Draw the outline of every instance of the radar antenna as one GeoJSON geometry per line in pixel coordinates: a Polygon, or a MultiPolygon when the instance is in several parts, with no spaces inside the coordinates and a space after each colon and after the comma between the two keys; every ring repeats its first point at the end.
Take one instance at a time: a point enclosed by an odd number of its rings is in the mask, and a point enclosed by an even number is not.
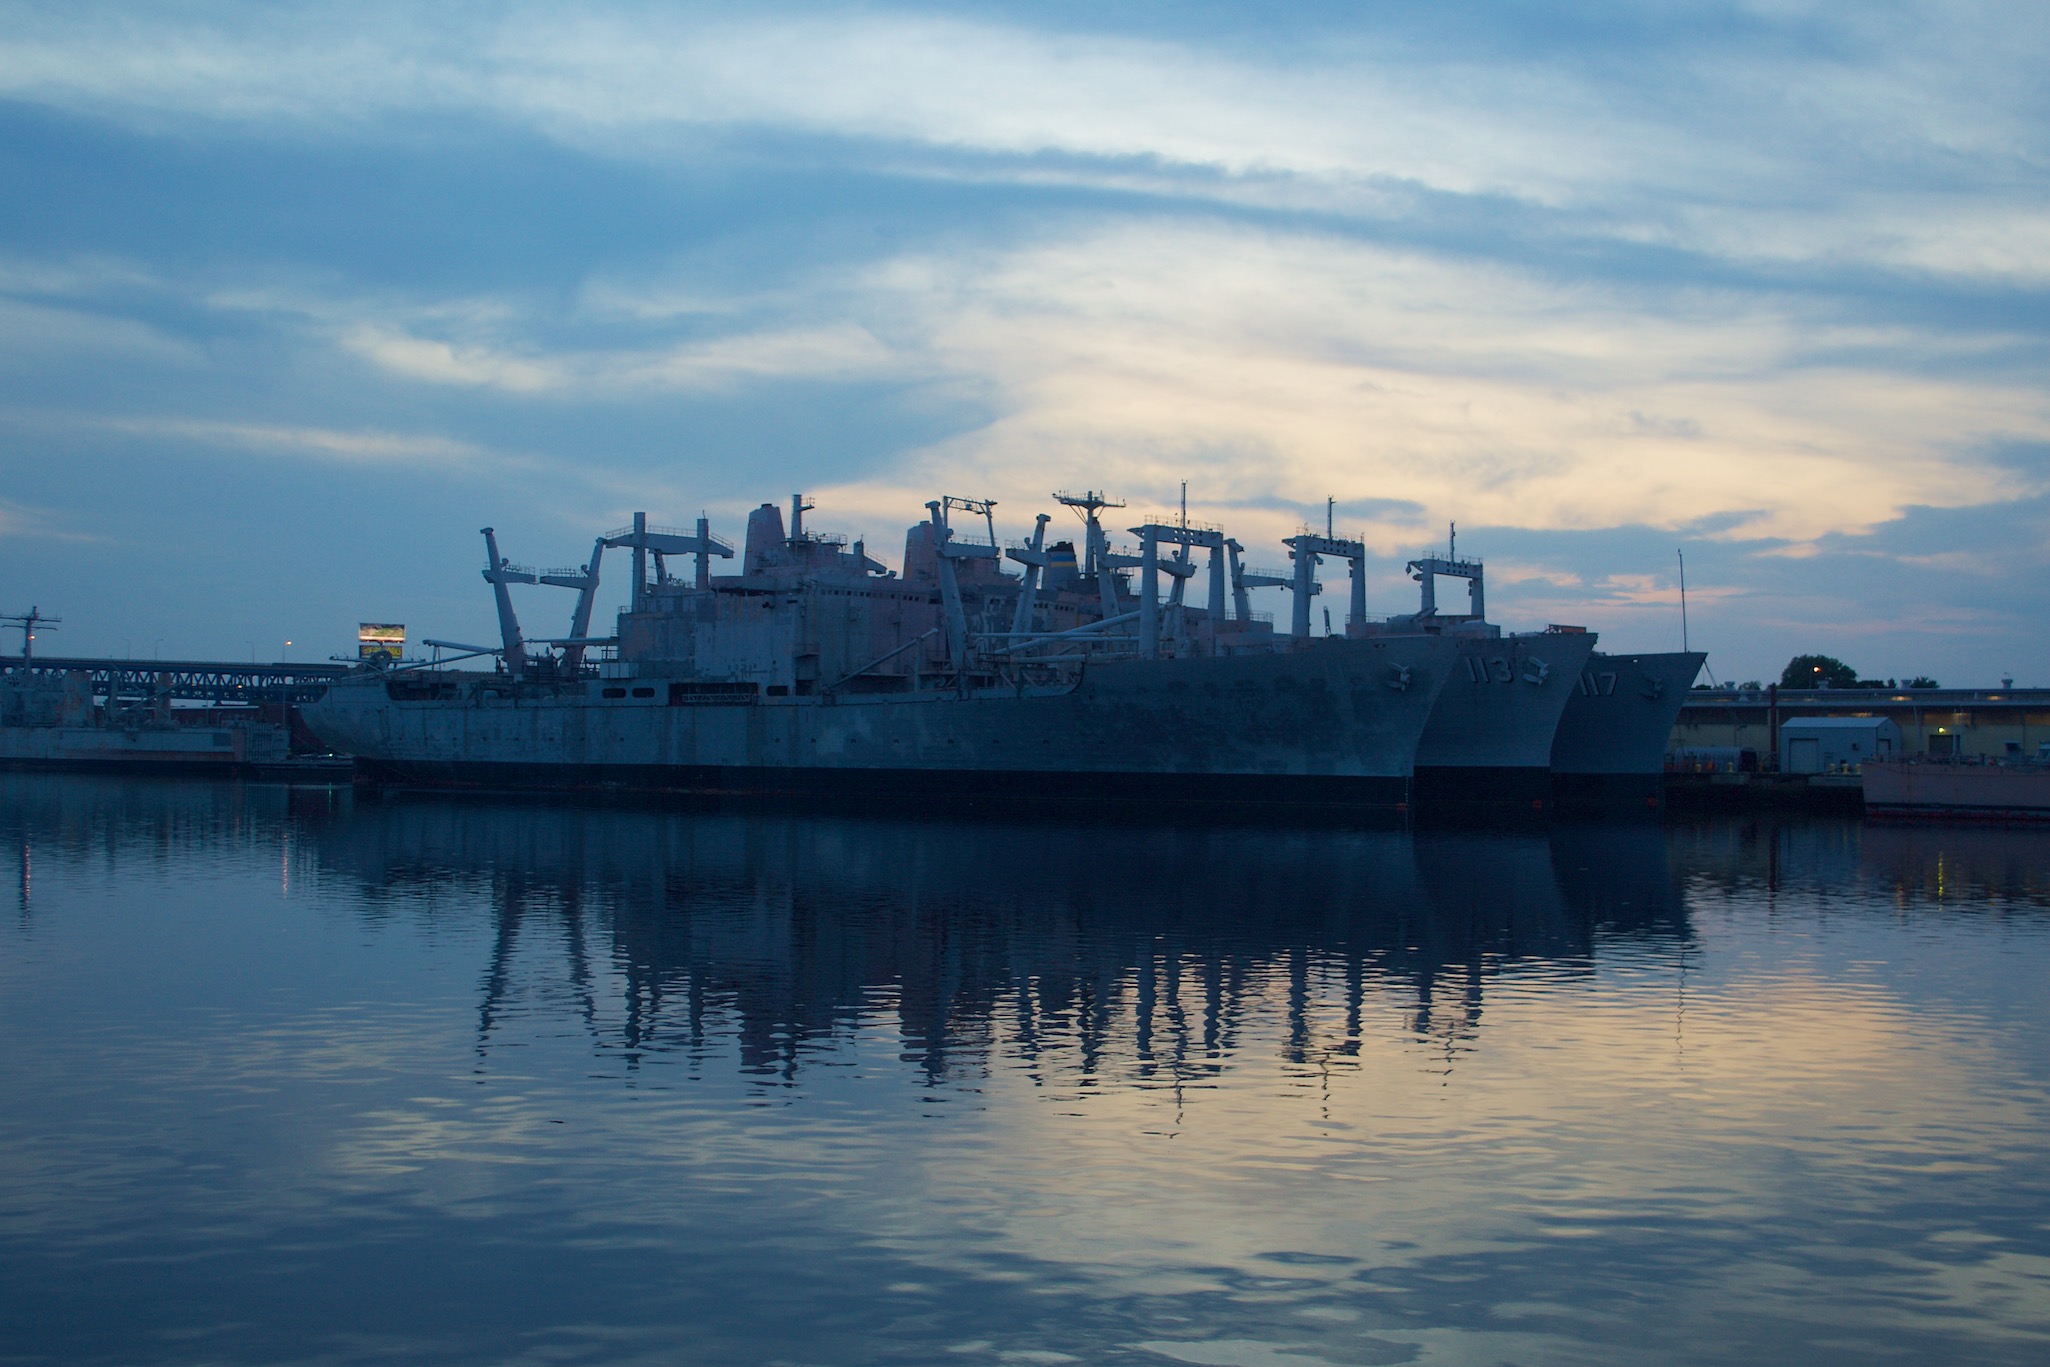
{"type": "Polygon", "coordinates": [[[1124,500],[1111,498],[1100,491],[1086,490],[1081,496],[1061,490],[1054,493],[1054,501],[1075,510],[1084,522],[1086,530],[1084,558],[1080,573],[1086,576],[1106,571],[1108,567],[1102,563],[1102,557],[1107,548],[1107,539],[1103,531],[1099,515],[1103,509],[1126,507],[1124,500]]]}
{"type": "Polygon", "coordinates": [[[1057,491],[1053,496],[1055,501],[1076,510],[1088,520],[1094,520],[1097,513],[1104,508],[1119,508],[1127,506],[1123,500],[1110,498],[1100,491],[1086,490],[1083,494],[1077,495],[1064,491],[1057,491]]]}

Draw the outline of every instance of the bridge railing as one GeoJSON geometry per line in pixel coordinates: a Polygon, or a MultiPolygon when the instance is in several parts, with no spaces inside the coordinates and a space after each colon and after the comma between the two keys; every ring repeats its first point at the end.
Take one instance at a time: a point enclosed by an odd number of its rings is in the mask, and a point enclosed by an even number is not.
{"type": "Polygon", "coordinates": [[[134,697],[168,693],[171,698],[213,701],[309,701],[318,697],[328,684],[355,667],[341,662],[305,663],[280,662],[264,663],[145,659],[104,659],[73,657],[37,657],[26,660],[0,658],[0,670],[46,675],[86,672],[95,693],[134,697]]]}

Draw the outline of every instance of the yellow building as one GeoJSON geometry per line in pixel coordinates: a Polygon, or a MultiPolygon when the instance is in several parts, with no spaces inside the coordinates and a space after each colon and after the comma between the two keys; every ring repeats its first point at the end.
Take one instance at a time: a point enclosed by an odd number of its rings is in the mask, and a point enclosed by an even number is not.
{"type": "Polygon", "coordinates": [[[2004,758],[2036,755],[2038,748],[2050,743],[2050,689],[1833,689],[1799,690],[1694,689],[1685,704],[1668,745],[1668,752],[1728,748],[1751,750],[1766,764],[1778,749],[1778,727],[1786,721],[1799,717],[1886,718],[1899,725],[1909,755],[2004,758]]]}

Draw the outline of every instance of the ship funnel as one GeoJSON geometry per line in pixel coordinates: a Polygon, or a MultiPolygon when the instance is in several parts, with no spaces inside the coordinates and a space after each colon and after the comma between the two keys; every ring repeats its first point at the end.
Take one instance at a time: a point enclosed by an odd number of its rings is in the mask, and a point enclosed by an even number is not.
{"type": "Polygon", "coordinates": [[[750,513],[746,530],[743,565],[743,574],[755,574],[767,567],[787,563],[788,549],[781,510],[774,504],[764,503],[750,513]]]}

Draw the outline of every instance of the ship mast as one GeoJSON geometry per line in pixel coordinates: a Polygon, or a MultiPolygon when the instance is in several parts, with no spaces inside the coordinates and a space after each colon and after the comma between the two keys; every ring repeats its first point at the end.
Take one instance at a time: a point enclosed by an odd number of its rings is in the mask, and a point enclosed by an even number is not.
{"type": "Polygon", "coordinates": [[[1108,544],[1099,516],[1102,509],[1125,507],[1124,501],[1111,499],[1100,491],[1086,490],[1081,496],[1058,490],[1053,496],[1056,502],[1075,510],[1085,523],[1085,543],[1082,573],[1085,577],[1094,575],[1098,584],[1103,616],[1109,618],[1118,615],[1115,580],[1108,562],[1108,544]]]}
{"type": "Polygon", "coordinates": [[[1679,581],[1681,620],[1683,632],[1683,652],[1690,649],[1688,635],[1684,549],[1675,551],[1679,558],[1679,581]]]}

